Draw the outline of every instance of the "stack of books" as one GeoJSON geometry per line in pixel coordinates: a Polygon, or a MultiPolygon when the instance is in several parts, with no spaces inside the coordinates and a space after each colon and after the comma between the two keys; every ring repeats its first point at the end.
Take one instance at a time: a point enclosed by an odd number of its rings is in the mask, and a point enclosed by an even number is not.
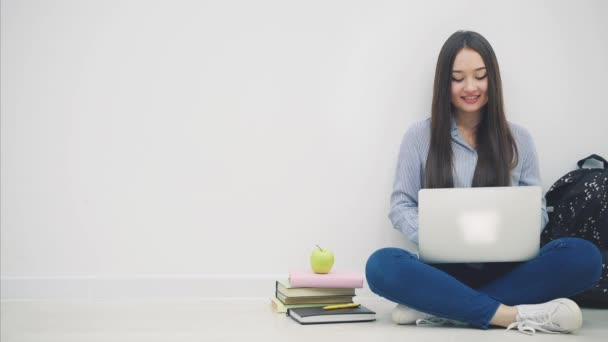
{"type": "Polygon", "coordinates": [[[275,285],[275,292],[271,300],[274,311],[281,313],[286,313],[289,309],[323,307],[330,305],[345,304],[353,303],[353,299],[356,295],[355,288],[363,288],[363,282],[364,278],[363,274],[354,272],[332,271],[327,274],[317,274],[310,270],[293,270],[289,272],[289,278],[276,280],[275,285]]]}

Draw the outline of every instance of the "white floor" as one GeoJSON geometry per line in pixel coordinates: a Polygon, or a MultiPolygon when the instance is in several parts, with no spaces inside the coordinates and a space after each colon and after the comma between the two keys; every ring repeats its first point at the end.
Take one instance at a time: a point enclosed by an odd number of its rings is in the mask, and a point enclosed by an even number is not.
{"type": "Polygon", "coordinates": [[[28,341],[92,341],[307,341],[398,341],[402,342],[413,341],[527,341],[606,341],[608,337],[608,310],[584,309],[584,326],[580,331],[569,335],[553,335],[538,333],[533,337],[514,331],[508,331],[498,328],[485,331],[471,328],[455,327],[423,327],[394,325],[390,320],[390,312],[395,305],[382,299],[358,297],[358,301],[377,312],[377,321],[365,323],[328,324],[302,326],[283,314],[272,311],[269,298],[250,299],[175,300],[87,301],[1,301],[1,329],[0,341],[5,342],[28,341]]]}

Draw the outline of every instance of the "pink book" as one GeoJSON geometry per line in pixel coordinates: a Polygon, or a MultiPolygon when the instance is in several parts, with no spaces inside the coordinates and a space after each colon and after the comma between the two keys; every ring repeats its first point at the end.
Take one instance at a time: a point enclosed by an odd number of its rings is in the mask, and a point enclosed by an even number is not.
{"type": "Polygon", "coordinates": [[[289,273],[289,279],[291,287],[311,287],[334,288],[362,288],[364,277],[362,274],[356,272],[338,271],[331,271],[327,274],[317,274],[310,270],[291,270],[289,273]]]}

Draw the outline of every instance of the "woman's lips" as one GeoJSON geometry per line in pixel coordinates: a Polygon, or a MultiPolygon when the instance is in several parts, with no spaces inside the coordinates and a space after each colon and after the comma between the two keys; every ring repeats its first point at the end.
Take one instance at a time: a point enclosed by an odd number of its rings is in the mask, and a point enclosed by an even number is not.
{"type": "Polygon", "coordinates": [[[465,102],[469,104],[473,104],[477,102],[479,100],[480,96],[481,95],[476,95],[478,96],[471,96],[461,97],[465,102]]]}

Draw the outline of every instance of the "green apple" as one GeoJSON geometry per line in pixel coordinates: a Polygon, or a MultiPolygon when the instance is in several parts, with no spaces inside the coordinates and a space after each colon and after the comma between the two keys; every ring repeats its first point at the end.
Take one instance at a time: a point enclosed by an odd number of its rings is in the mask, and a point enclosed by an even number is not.
{"type": "Polygon", "coordinates": [[[320,246],[316,245],[317,247],[312,253],[310,258],[310,262],[312,269],[315,273],[324,274],[329,273],[334,263],[334,254],[330,251],[326,249],[322,249],[320,246]]]}

